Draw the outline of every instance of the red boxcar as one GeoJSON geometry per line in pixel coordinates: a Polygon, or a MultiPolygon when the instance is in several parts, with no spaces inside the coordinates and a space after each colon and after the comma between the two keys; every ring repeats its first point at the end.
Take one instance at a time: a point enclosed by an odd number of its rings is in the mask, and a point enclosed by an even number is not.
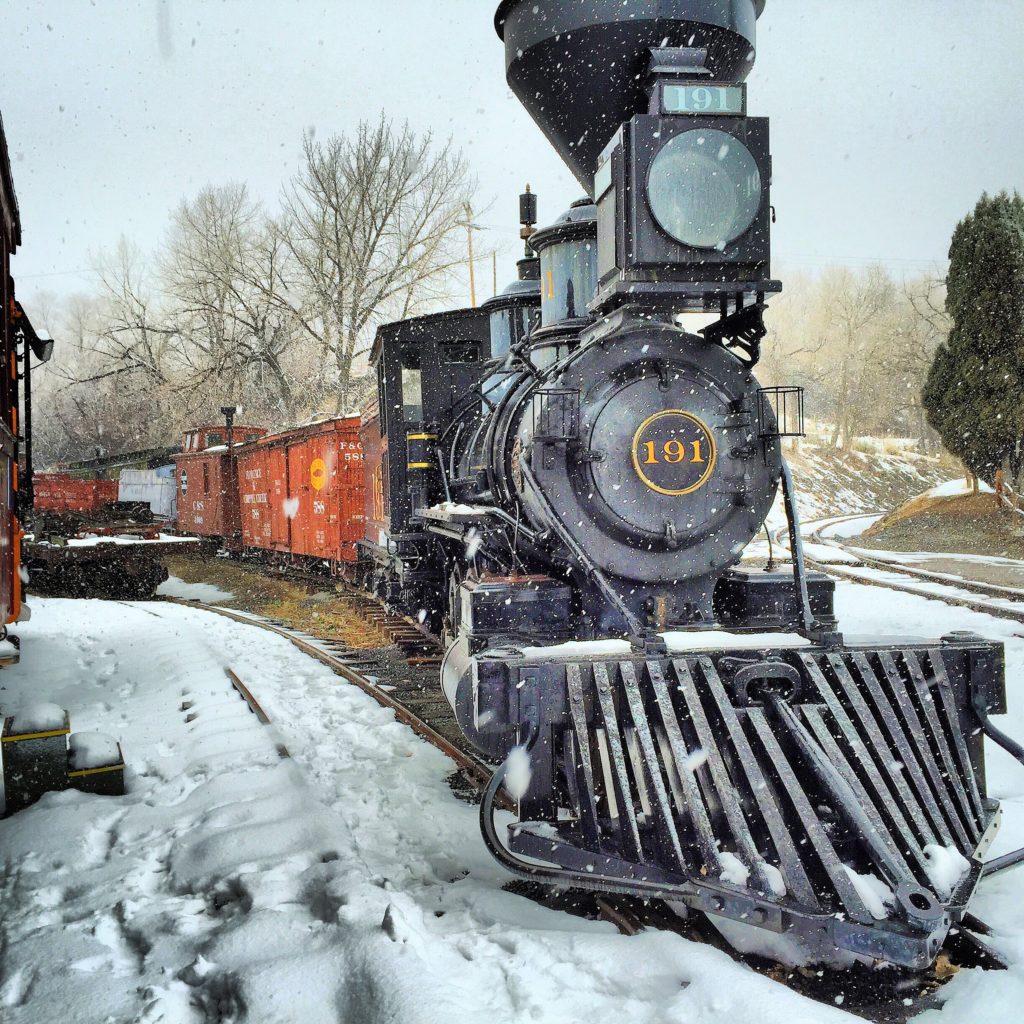
{"type": "Polygon", "coordinates": [[[244,546],[332,562],[356,560],[355,542],[363,537],[364,511],[363,453],[359,433],[359,418],[354,416],[332,419],[268,437],[239,451],[238,462],[242,538],[244,546]]]}
{"type": "Polygon", "coordinates": [[[33,474],[34,508],[38,511],[66,511],[89,512],[100,510],[106,503],[118,500],[118,482],[114,480],[85,480],[58,473],[33,474]]]}
{"type": "Polygon", "coordinates": [[[290,544],[290,521],[284,513],[284,503],[288,497],[287,480],[287,434],[270,436],[259,443],[240,450],[238,457],[238,469],[242,541],[245,547],[287,552],[290,544]]]}

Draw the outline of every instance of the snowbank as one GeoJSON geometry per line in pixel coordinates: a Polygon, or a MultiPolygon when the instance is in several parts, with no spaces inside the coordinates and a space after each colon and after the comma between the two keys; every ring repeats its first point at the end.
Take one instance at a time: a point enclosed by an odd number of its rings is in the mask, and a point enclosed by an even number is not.
{"type": "MultiPolygon", "coordinates": [[[[925,497],[949,497],[963,495],[972,493],[972,487],[963,477],[937,485],[925,492],[925,497]]],[[[994,493],[993,488],[980,479],[978,485],[980,493],[994,493]]]]}
{"type": "Polygon", "coordinates": [[[10,732],[17,734],[23,734],[58,730],[64,728],[66,723],[66,714],[64,709],[57,704],[50,702],[36,702],[27,704],[14,712],[10,732]]]}
{"type": "Polygon", "coordinates": [[[73,770],[86,770],[116,764],[120,759],[118,742],[114,738],[102,733],[94,732],[77,732],[71,734],[69,741],[69,767],[73,770]]]}
{"type": "Polygon", "coordinates": [[[234,594],[223,590],[214,585],[205,583],[188,583],[177,577],[171,576],[158,586],[156,591],[156,595],[199,601],[212,604],[230,600],[234,598],[234,594]]]}

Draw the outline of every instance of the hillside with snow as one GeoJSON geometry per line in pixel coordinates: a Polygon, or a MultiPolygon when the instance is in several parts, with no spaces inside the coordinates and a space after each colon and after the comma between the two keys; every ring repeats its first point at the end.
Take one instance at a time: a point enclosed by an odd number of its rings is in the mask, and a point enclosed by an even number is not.
{"type": "MultiPolygon", "coordinates": [[[[957,472],[937,458],[908,451],[895,454],[880,450],[867,452],[837,449],[805,440],[796,449],[786,448],[784,454],[791,467],[796,487],[801,518],[807,520],[860,512],[884,511],[895,508],[915,495],[949,481],[957,472]]],[[[785,519],[780,496],[769,518],[769,526],[783,526],[785,519]]]]}

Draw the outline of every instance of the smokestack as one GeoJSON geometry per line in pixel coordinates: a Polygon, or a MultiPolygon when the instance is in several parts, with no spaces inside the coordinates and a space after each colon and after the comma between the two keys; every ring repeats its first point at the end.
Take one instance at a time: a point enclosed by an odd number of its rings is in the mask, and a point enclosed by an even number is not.
{"type": "Polygon", "coordinates": [[[765,0],[592,0],[568,3],[563,0],[502,0],[495,17],[496,29],[506,44],[506,81],[593,199],[593,177],[598,156],[620,125],[637,113],[647,112],[647,78],[652,50],[674,48],[704,51],[701,66],[694,71],[714,81],[741,82],[753,66],[757,19],[764,9],[765,0]]]}

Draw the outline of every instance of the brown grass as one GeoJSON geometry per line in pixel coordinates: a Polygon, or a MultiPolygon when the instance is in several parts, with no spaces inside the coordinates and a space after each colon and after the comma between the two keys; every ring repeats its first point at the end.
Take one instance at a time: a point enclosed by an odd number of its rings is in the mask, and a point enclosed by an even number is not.
{"type": "Polygon", "coordinates": [[[913,498],[877,522],[855,541],[857,546],[903,551],[929,551],[977,554],[1024,559],[1024,538],[1019,531],[1021,517],[998,507],[993,493],[930,498],[925,496],[913,498]]]}
{"type": "Polygon", "coordinates": [[[334,638],[353,648],[368,649],[387,645],[388,639],[376,625],[367,621],[359,606],[361,602],[342,585],[327,579],[303,582],[272,575],[261,567],[246,565],[224,558],[200,559],[176,555],[165,562],[170,574],[187,582],[212,584],[233,594],[232,599],[222,602],[225,606],[279,620],[292,628],[334,638]]]}

